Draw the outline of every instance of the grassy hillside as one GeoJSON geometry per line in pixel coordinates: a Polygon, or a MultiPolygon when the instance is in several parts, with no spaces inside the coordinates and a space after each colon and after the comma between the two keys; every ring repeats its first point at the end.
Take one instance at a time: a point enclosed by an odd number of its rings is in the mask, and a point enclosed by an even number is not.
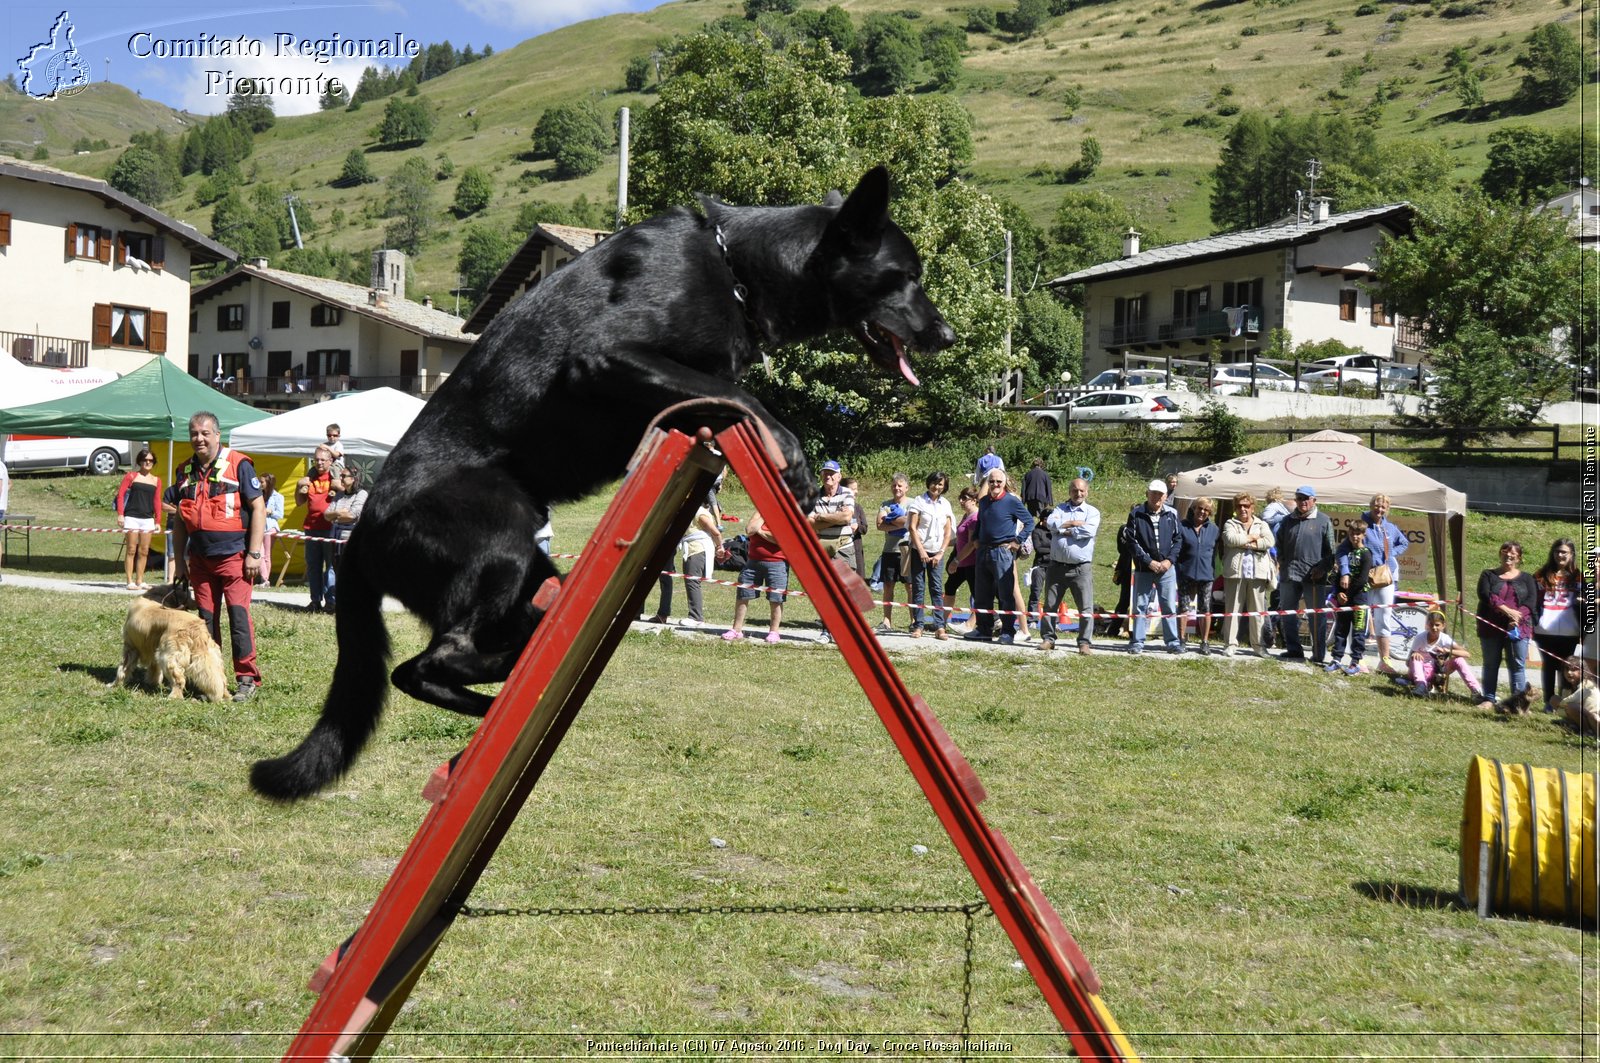
{"type": "Polygon", "coordinates": [[[115,83],[94,81],[68,100],[40,102],[19,91],[0,84],[0,153],[31,159],[38,146],[43,145],[51,157],[46,162],[67,169],[107,168],[136,131],[160,129],[177,136],[189,128],[184,114],[115,83]],[[113,149],[69,163],[74,143],[83,138],[107,141],[113,149]]]}
{"type": "MultiPolygon", "coordinates": [[[[1361,0],[1293,0],[1231,4],[1218,0],[1164,0],[1149,6],[1120,1],[1083,7],[1048,22],[1037,36],[1019,42],[1003,35],[970,35],[958,93],[976,121],[974,175],[982,186],[1017,200],[1038,220],[1045,221],[1066,189],[1047,175],[1077,158],[1084,136],[1096,137],[1104,158],[1093,179],[1073,187],[1103,191],[1134,204],[1143,218],[1176,240],[1209,233],[1209,174],[1236,109],[1354,114],[1384,86],[1379,141],[1437,140],[1449,148],[1465,178],[1481,172],[1491,132],[1510,123],[1567,128],[1579,122],[1578,103],[1529,115],[1508,106],[1522,73],[1512,63],[1529,29],[1559,19],[1577,33],[1579,7],[1559,0],[1484,0],[1478,3],[1361,4],[1361,0]],[[1462,112],[1442,65],[1447,51],[1465,46],[1483,77],[1486,106],[1475,116],[1462,112]],[[1065,102],[1075,91],[1082,101],[1069,119],[1065,102]]],[[[420,93],[434,104],[440,123],[428,143],[408,151],[372,151],[372,170],[383,178],[415,152],[431,162],[442,152],[456,167],[483,166],[495,181],[495,199],[481,219],[508,226],[527,199],[615,201],[615,157],[579,181],[543,183],[552,164],[524,159],[533,125],[546,105],[602,93],[606,107],[648,108],[652,97],[621,92],[623,65],[659,40],[741,9],[733,0],[681,0],[644,13],[613,16],[557,30],[425,83],[420,93]]],[[[293,187],[317,224],[314,240],[342,249],[371,248],[383,239],[382,184],[340,190],[330,186],[351,146],[372,144],[369,132],[381,116],[381,101],[361,109],[282,119],[260,138],[244,172],[293,187]]],[[[60,158],[77,135],[104,135],[119,145],[133,129],[182,118],[114,87],[94,86],[67,109],[0,95],[0,142],[18,142],[24,127],[43,130],[53,163],[102,174],[117,152],[60,158]],[[90,100],[96,104],[93,129],[55,129],[90,100]]],[[[447,305],[462,231],[447,212],[454,179],[436,186],[442,229],[416,263],[418,285],[447,305]]],[[[164,208],[208,228],[210,209],[194,206],[194,179],[164,208]]],[[[870,12],[906,10],[906,0],[851,0],[843,5],[858,22],[870,12]]],[[[968,5],[922,5],[923,18],[964,21],[968,5]]]]}

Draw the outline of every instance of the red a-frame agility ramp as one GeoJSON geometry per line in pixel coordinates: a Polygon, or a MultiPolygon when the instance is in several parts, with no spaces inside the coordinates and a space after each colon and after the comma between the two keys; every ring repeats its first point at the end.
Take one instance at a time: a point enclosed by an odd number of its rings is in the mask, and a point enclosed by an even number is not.
{"type": "MultiPolygon", "coordinates": [[[[564,584],[549,581],[538,599],[547,612],[485,719],[457,760],[437,771],[424,793],[434,804],[349,946],[329,957],[311,984],[321,993],[284,1060],[370,1059],[460,907],[468,897],[668,560],[724,462],[706,445],[712,434],[702,428],[699,441],[676,431],[651,430],[635,455],[626,480],[564,584]]],[[[864,619],[871,597],[853,570],[832,564],[779,476],[780,460],[756,421],[744,420],[715,436],[715,443],[776,536],[854,674],[1079,1056],[1093,1061],[1138,1059],[1101,999],[1099,979],[1004,837],[988,826],[977,808],[985,794],[977,777],[923,700],[908,691],[864,619]]]]}

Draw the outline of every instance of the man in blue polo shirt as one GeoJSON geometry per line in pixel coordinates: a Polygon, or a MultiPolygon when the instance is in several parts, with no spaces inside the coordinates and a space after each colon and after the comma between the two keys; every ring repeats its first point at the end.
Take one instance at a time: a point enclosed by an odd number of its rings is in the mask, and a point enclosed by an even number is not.
{"type": "Polygon", "coordinates": [[[1010,645],[1015,639],[1017,606],[1013,568],[1022,544],[1031,536],[1035,521],[1020,498],[1006,491],[1007,476],[1002,469],[991,469],[985,474],[984,493],[979,500],[977,535],[978,557],[974,580],[975,629],[963,637],[977,641],[989,641],[992,637],[996,597],[1001,615],[1000,643],[1010,645]]]}

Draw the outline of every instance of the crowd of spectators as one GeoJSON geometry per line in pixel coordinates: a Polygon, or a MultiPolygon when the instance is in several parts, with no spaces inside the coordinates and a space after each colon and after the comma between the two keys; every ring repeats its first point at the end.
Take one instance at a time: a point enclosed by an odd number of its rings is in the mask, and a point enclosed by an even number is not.
{"type": "MultiPolygon", "coordinates": [[[[1148,482],[1144,501],[1110,522],[1091,501],[1088,476],[1074,478],[1060,503],[1043,459],[1036,459],[1019,484],[991,446],[950,505],[948,475],[927,473],[922,494],[910,496],[910,475],[896,471],[873,519],[837,461],[822,464],[820,498],[808,518],[829,556],[843,557],[872,583],[882,609],[879,635],[897,633],[895,606],[910,606],[909,636],[1009,644],[1030,643],[1046,654],[1068,637],[1085,657],[1112,638],[1125,638],[1127,653],[1144,654],[1153,623],[1168,654],[1274,657],[1353,677],[1378,672],[1420,696],[1438,695],[1457,677],[1478,706],[1507,713],[1530,701],[1526,668],[1529,642],[1541,649],[1544,711],[1559,712],[1589,676],[1565,677],[1588,621],[1592,595],[1571,540],[1558,539],[1538,573],[1522,572],[1520,543],[1505,543],[1499,567],[1482,572],[1472,621],[1481,655],[1481,684],[1468,646],[1448,635],[1443,611],[1410,628],[1394,619],[1401,560],[1412,541],[1389,517],[1390,499],[1375,493],[1361,516],[1336,519],[1319,507],[1315,485],[1300,484],[1290,500],[1276,487],[1259,499],[1247,492],[1189,500],[1182,514],[1171,504],[1176,476],[1148,482]],[[1116,554],[1111,577],[1122,596],[1112,610],[1096,605],[1095,548],[1103,534],[1116,554]],[[869,528],[883,537],[875,561],[862,548],[869,528]],[[1505,665],[1509,690],[1500,697],[1500,666],[1505,665]]],[[[766,593],[773,611],[767,642],[777,642],[790,575],[781,552],[757,515],[748,531],[751,559],[740,574],[734,625],[721,637],[742,640],[748,602],[766,593]]]]}

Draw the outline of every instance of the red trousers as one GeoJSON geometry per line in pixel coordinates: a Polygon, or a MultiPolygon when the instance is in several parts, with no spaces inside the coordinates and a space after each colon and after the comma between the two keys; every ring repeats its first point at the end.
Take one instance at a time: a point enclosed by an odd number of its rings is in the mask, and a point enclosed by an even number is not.
{"type": "Polygon", "coordinates": [[[262,676],[257,668],[252,616],[250,612],[251,587],[243,572],[243,553],[212,558],[191,552],[188,561],[188,571],[191,588],[201,619],[205,621],[213,639],[221,645],[218,606],[219,598],[226,606],[228,615],[232,657],[236,679],[249,678],[259,684],[262,676]]]}

